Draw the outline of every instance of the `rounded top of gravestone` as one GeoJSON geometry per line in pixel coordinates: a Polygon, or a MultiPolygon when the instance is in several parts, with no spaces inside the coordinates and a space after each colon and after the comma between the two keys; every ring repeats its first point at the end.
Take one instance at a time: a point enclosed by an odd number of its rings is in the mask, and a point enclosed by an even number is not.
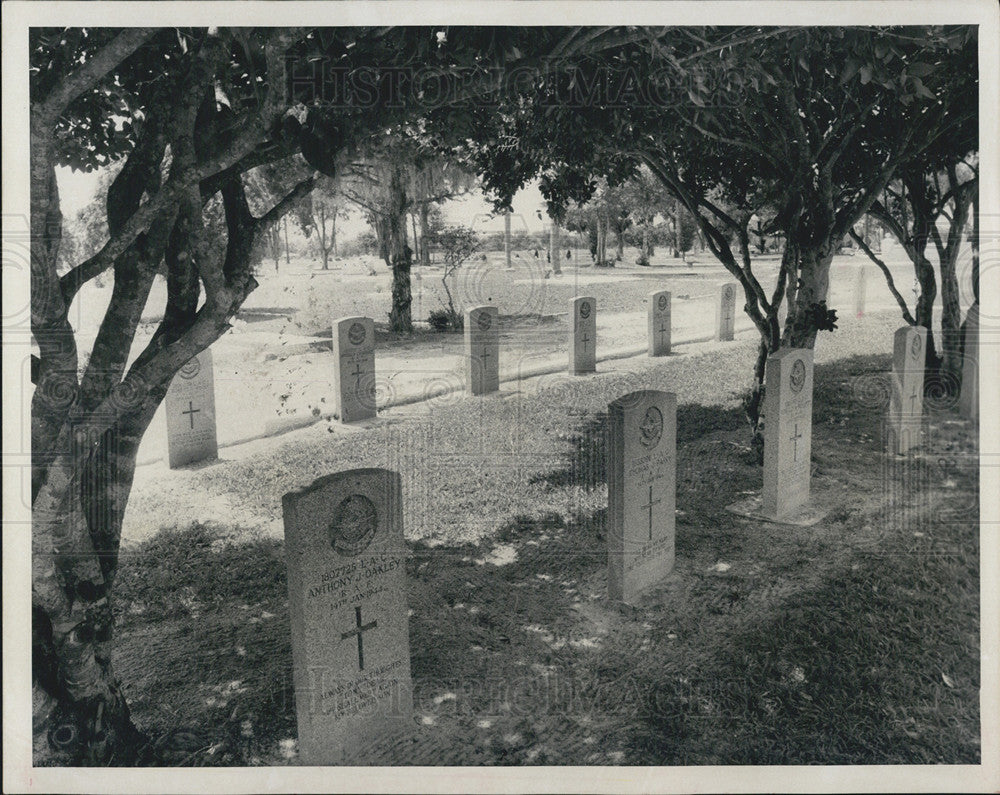
{"type": "Polygon", "coordinates": [[[725,299],[729,300],[729,299],[733,298],[734,292],[732,286],[727,284],[724,288],[723,294],[725,299]]]}
{"type": "Polygon", "coordinates": [[[370,499],[363,495],[353,494],[342,500],[335,509],[328,529],[331,545],[339,554],[347,556],[356,556],[365,550],[373,540],[377,529],[377,509],[370,499]]]}
{"type": "Polygon", "coordinates": [[[189,380],[197,376],[201,369],[201,365],[197,356],[191,358],[188,362],[184,364],[178,372],[179,376],[185,380],[189,380]]]}
{"type": "Polygon", "coordinates": [[[662,437],[663,429],[663,416],[660,410],[654,406],[650,406],[647,410],[640,424],[639,429],[640,433],[639,438],[641,444],[648,449],[654,448],[659,442],[662,437]]]}
{"type": "Polygon", "coordinates": [[[918,332],[914,331],[911,336],[911,343],[910,347],[912,356],[917,357],[921,351],[922,345],[922,337],[918,332]]]}
{"type": "Polygon", "coordinates": [[[477,324],[480,329],[484,331],[489,329],[492,324],[492,319],[490,313],[487,311],[483,311],[478,314],[477,320],[477,324]]]}
{"type": "Polygon", "coordinates": [[[348,331],[348,340],[354,345],[361,345],[365,340],[367,335],[367,331],[363,323],[355,322],[350,327],[348,331]]]}
{"type": "Polygon", "coordinates": [[[585,301],[580,304],[579,312],[581,317],[585,319],[589,317],[591,313],[592,309],[589,301],[585,301]]]}
{"type": "Polygon", "coordinates": [[[790,372],[789,383],[791,389],[793,393],[797,393],[801,391],[804,385],[806,376],[806,369],[802,359],[797,359],[794,363],[790,372]]]}
{"type": "Polygon", "coordinates": [[[667,297],[661,294],[658,298],[658,306],[660,310],[665,310],[667,306],[668,302],[667,297]]]}

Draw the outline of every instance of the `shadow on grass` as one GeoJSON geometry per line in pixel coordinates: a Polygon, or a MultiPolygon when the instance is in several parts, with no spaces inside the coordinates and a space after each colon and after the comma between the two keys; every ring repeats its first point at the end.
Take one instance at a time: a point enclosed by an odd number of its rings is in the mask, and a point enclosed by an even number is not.
{"type": "Polygon", "coordinates": [[[645,764],[683,764],[695,759],[704,764],[761,765],[796,764],[979,764],[978,552],[974,526],[938,525],[938,540],[914,545],[912,538],[898,537],[883,542],[876,552],[824,571],[821,581],[748,623],[718,647],[710,665],[698,669],[679,689],[676,678],[647,678],[650,696],[635,735],[635,758],[645,764]]]}
{"type": "MultiPolygon", "coordinates": [[[[978,760],[978,527],[968,509],[976,472],[957,458],[947,476],[958,483],[940,504],[927,500],[928,521],[894,528],[878,507],[881,470],[877,433],[883,410],[859,398],[857,378],[885,372],[887,357],[860,357],[817,368],[813,451],[834,479],[852,476],[866,491],[851,492],[852,508],[812,530],[765,526],[731,517],[722,508],[739,491],[759,487],[760,470],[734,439],[745,433],[739,411],[685,404],[679,409],[677,566],[638,611],[619,611],[605,602],[605,510],[556,513],[544,504],[509,521],[482,543],[444,546],[413,542],[407,566],[411,655],[417,717],[430,717],[426,757],[391,760],[398,764],[694,764],[971,763],[978,760]],[[586,698],[580,703],[547,703],[534,689],[558,676],[586,698]],[[623,757],[599,756],[610,749],[622,749],[623,757]]],[[[116,593],[119,627],[115,661],[140,726],[157,733],[182,725],[203,726],[204,744],[177,763],[227,765],[283,763],[279,749],[296,735],[283,544],[275,539],[230,543],[215,530],[197,526],[184,531],[165,531],[123,555],[116,593]]],[[[532,481],[556,488],[597,486],[604,482],[604,418],[597,417],[576,428],[565,465],[532,481]]]]}
{"type": "MultiPolygon", "coordinates": [[[[532,484],[541,483],[553,488],[576,486],[592,489],[606,483],[607,426],[608,416],[604,412],[580,424],[574,429],[570,440],[571,448],[565,457],[566,466],[545,474],[534,475],[528,482],[532,484]]],[[[678,406],[676,418],[677,447],[695,442],[718,432],[731,432],[746,426],[740,409],[717,406],[706,406],[691,403],[678,406]]]]}
{"type": "Polygon", "coordinates": [[[114,661],[138,725],[155,736],[162,736],[181,727],[193,727],[205,741],[192,750],[191,758],[170,759],[167,764],[249,764],[274,748],[277,741],[295,737],[290,639],[283,543],[271,540],[231,543],[214,531],[196,524],[184,531],[164,531],[122,555],[116,585],[115,601],[118,639],[114,661]]]}

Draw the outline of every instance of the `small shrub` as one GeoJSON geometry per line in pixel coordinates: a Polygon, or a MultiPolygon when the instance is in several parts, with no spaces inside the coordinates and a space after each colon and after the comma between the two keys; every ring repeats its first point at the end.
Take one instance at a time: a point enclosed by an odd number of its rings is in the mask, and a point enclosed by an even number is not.
{"type": "Polygon", "coordinates": [[[636,265],[644,267],[649,267],[650,263],[649,258],[643,253],[638,256],[636,260],[636,265]]]}
{"type": "Polygon", "coordinates": [[[431,311],[427,321],[433,329],[438,332],[453,331],[460,331],[464,326],[464,319],[461,314],[450,312],[447,308],[431,311]]]}

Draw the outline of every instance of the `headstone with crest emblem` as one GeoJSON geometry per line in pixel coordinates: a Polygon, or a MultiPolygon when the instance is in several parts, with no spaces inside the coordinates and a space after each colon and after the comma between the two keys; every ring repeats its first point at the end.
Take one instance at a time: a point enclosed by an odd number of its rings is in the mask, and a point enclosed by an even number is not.
{"type": "Polygon", "coordinates": [[[376,414],[376,386],[374,342],[374,320],[366,317],[348,317],[334,320],[332,325],[333,333],[333,350],[335,358],[334,376],[335,406],[341,421],[345,423],[374,418],[376,414]]]}
{"type": "Polygon", "coordinates": [[[894,336],[893,361],[891,379],[891,395],[888,417],[886,442],[889,454],[904,455],[914,446],[920,443],[922,431],[923,399],[927,330],[920,326],[904,326],[896,331],[894,336]]]}
{"type": "Polygon", "coordinates": [[[170,468],[176,468],[201,461],[217,458],[218,452],[214,391],[213,361],[210,351],[206,349],[190,359],[174,376],[164,399],[167,430],[168,460],[170,468]]]}
{"type": "Polygon", "coordinates": [[[485,305],[469,308],[465,311],[464,324],[466,371],[466,388],[471,395],[487,394],[499,390],[499,334],[498,311],[495,306],[485,305]]]}
{"type": "Polygon", "coordinates": [[[978,422],[979,416],[979,304],[977,301],[967,312],[965,324],[961,388],[959,398],[959,411],[960,415],[974,422],[978,422]]]}
{"type": "Polygon", "coordinates": [[[575,375],[596,372],[596,323],[597,307],[596,298],[587,296],[570,299],[570,328],[569,373],[575,375]]]}
{"type": "Polygon", "coordinates": [[[808,503],[810,495],[810,479],[813,373],[813,357],[810,349],[783,348],[766,358],[765,373],[764,455],[762,506],[763,514],[779,519],[789,516],[808,503]]]}
{"type": "Polygon", "coordinates": [[[657,291],[650,294],[649,299],[648,322],[648,355],[652,357],[665,356],[670,353],[671,341],[671,291],[657,291]]]}
{"type": "Polygon", "coordinates": [[[402,524],[400,474],[384,469],[357,469],[322,477],[305,489],[284,495],[283,506],[293,664],[300,762],[315,765],[364,761],[365,748],[384,737],[406,732],[412,710],[412,699],[405,569],[406,554],[402,524]]]}
{"type": "Polygon", "coordinates": [[[656,390],[640,390],[626,395],[609,404],[607,440],[608,518],[608,579],[609,597],[612,601],[635,604],[643,592],[667,576],[674,565],[675,547],[676,437],[676,395],[656,390]]]}
{"type": "Polygon", "coordinates": [[[721,286],[717,315],[717,325],[716,336],[718,341],[730,341],[734,340],[735,318],[735,302],[738,285],[734,283],[727,283],[721,286]]]}

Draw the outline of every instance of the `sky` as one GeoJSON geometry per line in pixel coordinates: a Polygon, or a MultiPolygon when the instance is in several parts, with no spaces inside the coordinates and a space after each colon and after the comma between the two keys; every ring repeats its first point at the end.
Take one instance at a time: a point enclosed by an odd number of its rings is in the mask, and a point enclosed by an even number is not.
{"type": "MultiPolygon", "coordinates": [[[[464,197],[445,203],[442,208],[447,223],[467,225],[480,232],[503,231],[503,216],[492,217],[492,208],[481,192],[477,191],[464,197]]],[[[61,167],[57,171],[63,215],[70,219],[94,200],[100,172],[84,173],[61,167]]],[[[538,189],[537,183],[532,183],[514,196],[511,231],[539,232],[548,229],[548,220],[545,210],[545,203],[538,189]]],[[[339,224],[338,240],[348,240],[367,230],[368,226],[361,212],[355,212],[352,216],[339,224]]]]}

